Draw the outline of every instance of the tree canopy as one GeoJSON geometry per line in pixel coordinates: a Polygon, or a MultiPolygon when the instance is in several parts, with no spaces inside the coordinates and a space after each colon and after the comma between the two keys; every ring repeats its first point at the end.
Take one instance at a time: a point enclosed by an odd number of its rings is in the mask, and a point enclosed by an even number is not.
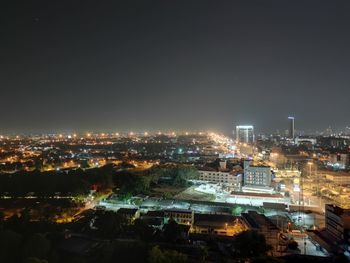
{"type": "Polygon", "coordinates": [[[187,261],[187,256],[174,250],[167,250],[163,251],[158,247],[160,246],[155,246],[150,250],[148,260],[149,263],[186,263],[187,261]]]}
{"type": "Polygon", "coordinates": [[[236,236],[233,243],[234,253],[238,258],[246,259],[249,258],[255,258],[257,257],[266,255],[269,250],[271,250],[271,248],[266,242],[265,236],[261,234],[254,230],[250,230],[242,232],[236,236]]]}

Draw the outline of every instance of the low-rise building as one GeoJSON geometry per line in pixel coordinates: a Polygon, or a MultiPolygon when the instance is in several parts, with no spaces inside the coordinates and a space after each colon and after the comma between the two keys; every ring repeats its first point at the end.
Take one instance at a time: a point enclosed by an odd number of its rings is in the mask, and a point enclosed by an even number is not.
{"type": "Polygon", "coordinates": [[[295,138],[295,144],[298,146],[302,144],[308,144],[315,145],[317,143],[317,139],[316,138],[308,137],[301,137],[299,136],[295,138]]]}
{"type": "Polygon", "coordinates": [[[149,211],[145,214],[142,215],[141,218],[146,224],[154,228],[162,229],[164,224],[164,211],[160,210],[155,210],[153,211],[149,211]]]}
{"type": "Polygon", "coordinates": [[[265,215],[257,213],[256,211],[248,211],[248,213],[241,213],[242,219],[247,228],[251,230],[255,230],[259,233],[265,236],[265,237],[267,244],[271,245],[273,249],[272,252],[276,252],[280,250],[279,248],[280,242],[279,243],[280,232],[281,232],[279,228],[268,218],[265,215]]]}
{"type": "Polygon", "coordinates": [[[194,213],[192,210],[186,209],[166,209],[168,210],[163,210],[164,214],[164,216],[167,220],[172,219],[176,221],[177,223],[181,224],[192,225],[194,221],[194,213]]]}
{"type": "Polygon", "coordinates": [[[231,215],[206,214],[195,214],[194,218],[194,222],[191,231],[192,233],[203,234],[221,235],[226,236],[233,236],[247,229],[246,228],[239,218],[231,215]]]}
{"type": "Polygon", "coordinates": [[[130,223],[134,221],[136,219],[140,217],[140,211],[138,209],[134,208],[120,208],[117,212],[117,214],[122,216],[124,218],[130,223]]]}
{"type": "Polygon", "coordinates": [[[324,174],[326,179],[334,184],[339,185],[350,185],[350,173],[344,172],[338,172],[328,171],[320,174],[324,174]]]}
{"type": "Polygon", "coordinates": [[[348,167],[349,167],[350,162],[350,158],[349,154],[345,153],[330,153],[327,159],[327,165],[334,167],[336,169],[345,169],[348,167]]]}

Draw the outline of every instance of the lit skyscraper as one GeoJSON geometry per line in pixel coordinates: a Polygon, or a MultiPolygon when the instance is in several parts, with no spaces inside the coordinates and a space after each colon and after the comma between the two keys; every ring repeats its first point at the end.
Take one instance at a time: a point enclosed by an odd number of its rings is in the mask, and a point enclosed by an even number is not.
{"type": "Polygon", "coordinates": [[[248,143],[254,143],[255,139],[254,131],[254,127],[251,125],[238,125],[240,126],[236,126],[236,140],[237,142],[248,143]]]}
{"type": "Polygon", "coordinates": [[[295,139],[295,118],[293,117],[288,117],[289,121],[290,121],[289,132],[289,136],[291,139],[295,139]]]}

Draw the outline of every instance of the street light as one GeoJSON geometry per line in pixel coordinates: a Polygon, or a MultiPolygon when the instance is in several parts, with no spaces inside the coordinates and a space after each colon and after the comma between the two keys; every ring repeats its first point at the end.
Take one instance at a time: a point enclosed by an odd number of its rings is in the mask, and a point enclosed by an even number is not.
{"type": "Polygon", "coordinates": [[[309,161],[307,164],[309,165],[309,175],[311,178],[311,168],[313,165],[313,163],[309,161]]]}

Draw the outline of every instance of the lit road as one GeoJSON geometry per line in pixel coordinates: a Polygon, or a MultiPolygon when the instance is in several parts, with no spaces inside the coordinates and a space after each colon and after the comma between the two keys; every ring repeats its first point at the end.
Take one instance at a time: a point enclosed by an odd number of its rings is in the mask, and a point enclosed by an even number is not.
{"type": "Polygon", "coordinates": [[[319,246],[315,243],[308,237],[293,236],[294,240],[298,243],[298,248],[300,249],[300,253],[303,254],[312,256],[327,257],[328,255],[327,253],[322,251],[318,249],[319,246]]]}

